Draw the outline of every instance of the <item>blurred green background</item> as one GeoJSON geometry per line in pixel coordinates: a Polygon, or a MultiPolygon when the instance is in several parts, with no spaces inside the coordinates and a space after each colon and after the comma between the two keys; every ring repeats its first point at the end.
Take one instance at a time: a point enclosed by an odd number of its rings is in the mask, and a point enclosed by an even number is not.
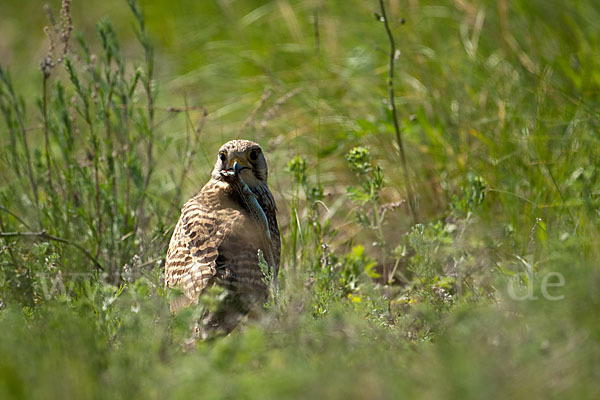
{"type": "MultiPolygon", "coordinates": [[[[407,178],[401,167],[388,97],[389,45],[378,1],[202,0],[139,1],[155,61],[152,75],[136,30],[141,28],[126,0],[71,3],[73,32],[68,56],[74,67],[70,72],[64,62],[52,69],[48,81],[48,122],[43,118],[43,76],[39,66],[49,47],[42,28],[48,24],[42,1],[2,0],[0,15],[0,64],[7,77],[0,88],[4,119],[0,125],[0,211],[2,232],[42,231],[85,247],[115,278],[104,279],[98,271],[62,290],[48,292],[48,285],[94,269],[88,257],[72,245],[38,236],[0,238],[0,398],[468,398],[598,398],[600,394],[600,283],[598,229],[600,218],[599,133],[600,67],[600,5],[597,1],[523,0],[390,0],[384,2],[397,49],[393,84],[409,174],[407,178]],[[228,337],[185,346],[195,309],[171,317],[161,278],[163,257],[181,204],[206,182],[220,144],[239,136],[260,142],[269,160],[269,181],[278,205],[283,244],[282,289],[277,303],[259,319],[252,320],[228,337]],[[414,189],[417,218],[411,218],[406,201],[407,184],[414,189]],[[28,137],[33,179],[27,177],[27,152],[20,131],[28,137]],[[150,88],[154,115],[149,116],[146,88],[150,88]],[[79,31],[91,54],[74,38],[79,31]],[[151,142],[154,156],[148,160],[146,149],[151,142]],[[92,110],[86,125],[85,102],[92,110]]],[[[60,21],[60,2],[49,3],[56,21],[60,21]]]]}

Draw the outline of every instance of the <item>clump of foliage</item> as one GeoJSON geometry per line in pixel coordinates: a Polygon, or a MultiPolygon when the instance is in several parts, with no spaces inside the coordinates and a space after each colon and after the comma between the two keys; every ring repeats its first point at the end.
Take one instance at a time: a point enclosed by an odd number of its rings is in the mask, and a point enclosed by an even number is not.
{"type": "Polygon", "coordinates": [[[29,305],[45,300],[45,296],[37,290],[36,276],[48,275],[50,280],[62,278],[56,274],[99,274],[119,286],[126,265],[139,274],[140,259],[146,262],[157,255],[155,240],[164,236],[164,220],[154,217],[168,213],[168,205],[151,197],[149,187],[154,170],[153,160],[156,144],[153,102],[157,92],[152,88],[153,70],[152,47],[149,43],[143,17],[134,1],[129,3],[136,18],[136,31],[145,55],[145,64],[132,67],[134,73],[126,73],[127,66],[122,56],[115,30],[109,20],[103,19],[96,26],[101,45],[99,54],[94,54],[81,34],[75,34],[77,44],[71,43],[70,1],[63,1],[59,22],[47,29],[49,44],[48,54],[42,63],[43,87],[41,98],[37,98],[44,141],[43,151],[33,151],[25,124],[29,117],[23,98],[17,94],[7,71],[0,69],[0,98],[7,129],[11,139],[5,153],[12,155],[5,159],[6,183],[1,192],[3,210],[11,210],[2,216],[2,231],[16,233],[12,236],[47,242],[33,246],[34,254],[13,240],[8,242],[11,267],[5,271],[25,269],[27,274],[8,274],[3,297],[9,299],[17,295],[29,305]],[[146,103],[145,107],[138,106],[141,101],[146,103]]]}

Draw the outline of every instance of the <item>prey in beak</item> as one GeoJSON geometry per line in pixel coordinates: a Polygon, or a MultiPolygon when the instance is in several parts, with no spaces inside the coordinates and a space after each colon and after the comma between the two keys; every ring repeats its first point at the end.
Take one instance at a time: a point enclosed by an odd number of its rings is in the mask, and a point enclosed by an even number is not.
{"type": "Polygon", "coordinates": [[[245,169],[251,169],[244,161],[238,158],[231,159],[232,163],[228,168],[221,171],[222,175],[231,177],[234,176],[239,176],[241,172],[245,169]]]}

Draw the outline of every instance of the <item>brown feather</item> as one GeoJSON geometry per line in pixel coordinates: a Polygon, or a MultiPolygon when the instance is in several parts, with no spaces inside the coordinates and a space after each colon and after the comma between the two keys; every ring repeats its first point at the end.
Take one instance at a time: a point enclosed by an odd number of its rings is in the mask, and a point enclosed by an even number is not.
{"type": "MultiPolygon", "coordinates": [[[[263,281],[264,276],[258,265],[258,249],[262,250],[269,264],[277,273],[280,260],[280,236],[277,223],[275,202],[266,182],[267,172],[266,161],[262,155],[252,167],[254,175],[242,175],[229,179],[224,172],[224,160],[217,160],[211,179],[198,194],[185,203],[171,239],[167,254],[165,272],[165,283],[167,287],[178,287],[183,294],[170,302],[172,312],[198,302],[198,298],[207,287],[214,284],[222,285],[235,296],[226,302],[221,310],[207,325],[219,325],[220,321],[239,321],[239,317],[231,318],[226,315],[230,313],[231,304],[245,303],[250,299],[265,299],[267,287],[263,281]]],[[[227,151],[239,157],[252,149],[259,148],[255,143],[247,141],[232,141],[224,145],[220,151],[227,151]]],[[[233,327],[227,326],[224,330],[229,331],[233,327]]]]}

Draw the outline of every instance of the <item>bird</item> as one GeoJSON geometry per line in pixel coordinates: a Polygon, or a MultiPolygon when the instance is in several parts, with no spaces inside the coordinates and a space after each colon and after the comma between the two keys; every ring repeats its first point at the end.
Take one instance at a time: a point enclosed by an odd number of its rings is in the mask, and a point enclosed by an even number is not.
{"type": "Polygon", "coordinates": [[[254,142],[240,139],[227,142],[218,150],[217,157],[210,179],[201,190],[184,204],[170,241],[165,262],[165,287],[178,288],[181,294],[171,299],[170,308],[173,313],[198,302],[200,296],[209,288],[216,285],[222,287],[225,293],[216,311],[206,311],[201,320],[201,330],[226,334],[232,331],[253,307],[268,297],[267,281],[259,265],[259,251],[264,256],[272,280],[276,282],[280,262],[281,242],[277,219],[277,206],[267,183],[268,169],[266,158],[260,146],[254,142]]]}

